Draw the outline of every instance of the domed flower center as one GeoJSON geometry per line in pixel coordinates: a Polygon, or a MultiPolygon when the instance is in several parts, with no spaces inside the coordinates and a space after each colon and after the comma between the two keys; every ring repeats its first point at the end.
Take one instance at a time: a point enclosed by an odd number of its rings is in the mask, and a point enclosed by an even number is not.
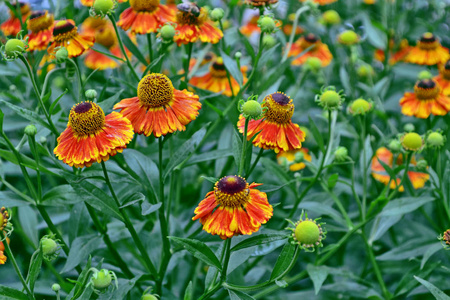
{"type": "Polygon", "coordinates": [[[317,36],[311,33],[310,33],[305,36],[304,37],[302,42],[301,43],[302,50],[310,47],[313,46],[311,50],[313,50],[317,47],[316,46],[320,40],[317,36]]]}
{"type": "Polygon", "coordinates": [[[55,42],[61,42],[66,41],[70,39],[77,34],[77,27],[73,25],[70,21],[66,20],[62,20],[57,22],[53,30],[53,34],[55,42]]]}
{"type": "Polygon", "coordinates": [[[81,136],[85,136],[92,135],[97,133],[102,129],[105,124],[105,115],[102,109],[97,104],[90,102],[81,102],[73,107],[70,112],[69,119],[69,124],[72,129],[76,135],[81,136]]]}
{"type": "Polygon", "coordinates": [[[116,37],[114,31],[109,27],[105,27],[96,31],[95,36],[95,42],[107,48],[110,48],[116,44],[116,37]]]}
{"type": "Polygon", "coordinates": [[[153,73],[144,77],[139,83],[137,93],[139,99],[142,104],[147,107],[159,107],[164,106],[170,102],[173,98],[173,93],[174,89],[172,83],[169,78],[165,75],[157,73],[153,73]]]}
{"type": "Polygon", "coordinates": [[[444,67],[440,69],[440,71],[441,75],[447,80],[450,81],[450,60],[448,60],[444,66],[444,67]]]}
{"type": "Polygon", "coordinates": [[[222,206],[229,207],[238,207],[244,205],[248,200],[250,192],[248,184],[245,179],[239,176],[233,175],[222,177],[215,185],[214,191],[217,203],[222,206]]]}
{"type": "Polygon", "coordinates": [[[176,14],[176,21],[180,26],[187,25],[196,25],[201,26],[208,18],[208,12],[203,8],[201,8],[194,3],[182,3],[177,6],[178,10],[176,14]]]}
{"type": "Polygon", "coordinates": [[[2,230],[6,227],[8,222],[9,216],[8,212],[5,207],[2,207],[0,210],[0,230],[2,230]]]}
{"type": "Polygon", "coordinates": [[[202,66],[210,62],[215,58],[215,54],[211,52],[208,52],[204,57],[200,65],[202,66]]]}
{"type": "Polygon", "coordinates": [[[130,0],[130,6],[136,11],[147,11],[152,12],[156,10],[159,6],[160,2],[159,0],[130,0]]]}
{"type": "MultiPolygon", "coordinates": [[[[22,16],[27,15],[31,10],[30,6],[28,4],[23,2],[19,2],[20,9],[22,16]]],[[[10,10],[11,16],[15,17],[14,13],[10,10]]],[[[16,7],[16,3],[15,2],[10,4],[12,4],[12,6],[16,7]]]]}
{"type": "Polygon", "coordinates": [[[439,45],[439,42],[433,34],[429,32],[425,33],[424,33],[418,42],[418,46],[420,49],[427,50],[432,50],[436,49],[439,45]]]}
{"type": "Polygon", "coordinates": [[[266,120],[279,124],[285,124],[290,122],[294,112],[294,105],[289,97],[282,93],[278,92],[266,96],[263,102],[262,107],[268,107],[264,114],[266,120]]]}
{"type": "Polygon", "coordinates": [[[414,92],[416,96],[419,100],[427,100],[436,98],[440,92],[440,88],[439,86],[434,80],[430,79],[423,79],[425,80],[418,81],[415,86],[414,88],[414,92]]]}
{"type": "Polygon", "coordinates": [[[225,78],[226,76],[226,69],[223,62],[223,59],[220,57],[216,59],[216,61],[211,65],[210,70],[210,72],[213,77],[220,78],[225,78]]]}
{"type": "Polygon", "coordinates": [[[447,245],[450,245],[450,229],[448,230],[447,230],[444,232],[443,239],[447,245]]]}
{"type": "Polygon", "coordinates": [[[48,11],[38,11],[33,13],[32,13],[29,20],[28,21],[28,28],[33,32],[37,32],[48,29],[53,25],[54,19],[53,15],[48,15],[48,11]]]}

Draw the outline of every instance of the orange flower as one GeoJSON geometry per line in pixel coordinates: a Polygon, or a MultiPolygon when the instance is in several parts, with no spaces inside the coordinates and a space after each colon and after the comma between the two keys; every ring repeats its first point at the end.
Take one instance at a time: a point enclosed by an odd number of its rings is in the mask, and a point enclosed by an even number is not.
{"type": "Polygon", "coordinates": [[[301,148],[301,149],[286,151],[282,151],[277,154],[277,160],[280,165],[282,162],[282,158],[285,158],[290,165],[289,167],[290,171],[294,172],[299,171],[305,168],[306,166],[304,162],[295,162],[296,158],[296,153],[300,152],[304,155],[303,159],[309,162],[311,162],[311,155],[307,152],[310,152],[305,148],[301,148]]]}
{"type": "MultiPolygon", "coordinates": [[[[221,92],[228,97],[232,96],[232,92],[229,84],[225,67],[222,59],[223,58],[219,57],[210,65],[209,72],[202,76],[194,77],[190,78],[190,83],[194,86],[203,89],[208,90],[215,93],[221,92]]],[[[240,91],[240,85],[234,78],[230,76],[231,85],[235,94],[240,91]]],[[[244,83],[248,80],[244,74],[244,76],[244,83]]]]}
{"type": "Polygon", "coordinates": [[[117,25],[121,27],[125,31],[131,28],[131,33],[138,34],[144,34],[156,32],[159,27],[165,23],[174,21],[174,13],[167,6],[160,4],[160,0],[130,0],[130,8],[126,9],[121,15],[117,25]]]}
{"type": "Polygon", "coordinates": [[[438,76],[434,77],[434,78],[441,88],[442,89],[442,93],[447,96],[450,96],[450,60],[448,60],[445,64],[440,66],[439,71],[440,71],[438,76]]]}
{"type": "Polygon", "coordinates": [[[254,32],[259,33],[261,32],[260,28],[257,23],[260,17],[259,15],[253,15],[248,22],[240,28],[240,32],[244,35],[247,36],[251,36],[254,32]]]}
{"type": "Polygon", "coordinates": [[[222,178],[215,183],[214,191],[209,192],[194,211],[196,215],[191,220],[199,220],[203,226],[203,230],[213,235],[218,235],[223,239],[231,238],[236,235],[250,235],[254,232],[258,231],[261,225],[266,223],[273,216],[273,207],[268,203],[267,194],[254,188],[262,184],[253,183],[249,185],[243,177],[230,175],[222,178]]]}
{"type": "MultiPolygon", "coordinates": [[[[372,176],[378,181],[386,185],[389,184],[391,189],[395,189],[398,184],[400,184],[403,174],[398,174],[396,178],[391,178],[379,161],[381,161],[393,169],[402,164],[403,162],[403,157],[401,153],[397,159],[394,167],[394,156],[391,151],[384,147],[380,147],[376,152],[371,164],[372,176]]],[[[408,177],[412,184],[415,190],[424,187],[425,183],[429,180],[429,175],[425,173],[410,171],[408,171],[408,177]]],[[[411,160],[411,165],[415,166],[417,162],[413,156],[411,160]]],[[[404,191],[404,187],[400,186],[398,191],[403,192],[404,191]]]]}
{"type": "Polygon", "coordinates": [[[204,8],[200,8],[194,3],[182,3],[177,6],[178,10],[176,14],[177,32],[174,39],[178,46],[182,44],[194,43],[198,40],[209,43],[216,44],[224,36],[221,30],[213,26],[212,22],[208,19],[208,11],[204,8]]]}
{"type": "MultiPolygon", "coordinates": [[[[325,5],[333,3],[339,1],[337,0],[313,0],[313,2],[318,4],[322,6],[325,5]]],[[[300,2],[304,2],[308,0],[300,0],[300,2]]]]}
{"type": "Polygon", "coordinates": [[[449,49],[442,46],[437,38],[431,33],[427,32],[422,35],[416,46],[411,48],[408,54],[405,58],[405,62],[422,65],[433,65],[437,64],[444,63],[450,58],[449,49]]]}
{"type": "MultiPolygon", "coordinates": [[[[123,57],[117,38],[115,34],[114,27],[109,23],[97,29],[95,33],[95,41],[109,50],[110,53],[118,57],[123,57]]],[[[112,58],[98,52],[90,48],[87,53],[85,60],[85,64],[88,68],[93,69],[100,69],[100,70],[117,68],[119,66],[119,62],[112,58]]]]}
{"type": "Polygon", "coordinates": [[[48,14],[48,11],[36,11],[38,12],[33,12],[27,22],[29,31],[31,29],[31,33],[27,35],[28,39],[29,51],[40,50],[45,50],[50,42],[52,42],[53,36],[53,27],[54,19],[52,14],[48,14]]]}
{"type": "MultiPolygon", "coordinates": [[[[95,0],[80,0],[81,4],[84,6],[90,7],[94,4],[95,0]]],[[[114,0],[120,3],[129,1],[127,0],[114,0]]]]}
{"type": "Polygon", "coordinates": [[[69,58],[80,56],[82,54],[87,50],[93,46],[94,42],[94,37],[78,34],[77,28],[73,20],[61,20],[56,23],[53,32],[53,38],[54,40],[48,49],[48,53],[52,55],[57,47],[64,47],[68,50],[69,58]]]}
{"type": "Polygon", "coordinates": [[[244,3],[248,5],[255,6],[253,7],[267,6],[278,3],[278,0],[245,0],[244,3]]]}
{"type": "Polygon", "coordinates": [[[109,23],[112,25],[111,23],[106,20],[108,19],[104,19],[93,17],[87,17],[82,23],[80,28],[82,33],[93,37],[95,36],[97,30],[105,26],[109,23]]]}
{"type": "MultiPolygon", "coordinates": [[[[7,36],[16,36],[22,29],[20,20],[16,16],[12,10],[9,10],[10,14],[10,18],[0,25],[0,29],[6,37],[7,36]]],[[[25,23],[27,19],[31,12],[30,6],[27,3],[19,2],[20,6],[20,10],[22,18],[22,22],[25,23]]],[[[15,8],[16,4],[15,3],[11,3],[15,8]]]]}
{"type": "Polygon", "coordinates": [[[302,37],[293,44],[289,52],[288,56],[296,57],[297,56],[308,48],[313,47],[310,50],[292,61],[292,65],[301,65],[306,62],[309,57],[315,57],[321,60],[323,67],[328,66],[330,63],[333,57],[327,45],[322,43],[319,37],[311,33],[302,37]]]}
{"type": "MultiPolygon", "coordinates": [[[[5,247],[2,241],[0,241],[0,265],[3,264],[5,264],[7,260],[7,257],[4,255],[5,247]]],[[[8,237],[6,237],[6,240],[9,245],[10,241],[8,237]]]]}
{"type": "Polygon", "coordinates": [[[69,119],[67,127],[57,140],[58,144],[54,151],[57,157],[69,166],[82,167],[89,167],[95,162],[107,161],[110,157],[122,152],[133,137],[133,132],[131,122],[121,114],[117,112],[113,112],[105,117],[103,110],[97,104],[90,102],[82,102],[73,106],[70,112],[69,119]]]}
{"type": "MultiPolygon", "coordinates": [[[[283,93],[279,92],[270,94],[264,98],[262,105],[265,111],[261,120],[250,120],[248,126],[247,139],[249,140],[257,133],[257,137],[253,140],[253,144],[264,149],[273,149],[277,154],[281,151],[286,151],[300,149],[305,138],[305,134],[300,130],[299,126],[291,121],[292,116],[294,112],[294,105],[291,99],[283,93]]],[[[238,128],[241,133],[244,133],[245,122],[245,118],[241,115],[238,122],[238,128]]]]}
{"type": "Polygon", "coordinates": [[[430,114],[437,115],[446,115],[450,110],[450,97],[448,97],[442,93],[442,89],[434,79],[425,79],[417,82],[414,88],[414,93],[406,92],[400,100],[400,104],[402,108],[402,114],[409,116],[414,116],[420,118],[428,118],[430,114]]]}
{"type": "Polygon", "coordinates": [[[135,133],[149,136],[152,134],[156,137],[177,131],[184,131],[187,125],[198,116],[198,111],[201,107],[198,96],[186,90],[181,91],[174,88],[169,78],[165,75],[157,73],[153,73],[144,77],[139,83],[137,90],[137,97],[124,99],[114,106],[114,109],[120,110],[123,115],[130,120],[133,126],[135,133]]]}
{"type": "MultiPolygon", "coordinates": [[[[398,47],[397,51],[392,53],[391,51],[390,55],[389,64],[393,65],[403,60],[412,48],[406,39],[402,39],[398,47]]],[[[375,59],[381,62],[384,62],[385,58],[385,51],[381,49],[377,49],[374,54],[374,59],[375,59]]],[[[391,48],[391,50],[394,46],[394,40],[390,40],[391,48]]]]}

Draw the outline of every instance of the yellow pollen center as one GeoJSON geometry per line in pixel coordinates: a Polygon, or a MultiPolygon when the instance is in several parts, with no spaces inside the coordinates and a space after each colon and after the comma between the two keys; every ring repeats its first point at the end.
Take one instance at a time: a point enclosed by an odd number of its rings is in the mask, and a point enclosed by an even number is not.
{"type": "Polygon", "coordinates": [[[150,11],[150,12],[154,11],[159,7],[160,1],[158,0],[130,0],[130,6],[136,11],[150,11]]]}
{"type": "Polygon", "coordinates": [[[265,119],[272,122],[279,124],[285,124],[290,122],[294,112],[294,105],[291,99],[288,104],[284,105],[279,104],[273,100],[272,95],[269,95],[265,97],[262,107],[268,107],[264,115],[265,119]]]}
{"type": "Polygon", "coordinates": [[[139,83],[137,93],[139,99],[142,104],[147,107],[160,107],[165,105],[169,103],[173,98],[173,93],[174,89],[171,81],[166,75],[157,73],[153,73],[144,77],[139,83]]]}
{"type": "Polygon", "coordinates": [[[28,20],[28,29],[29,29],[33,32],[37,32],[48,29],[53,25],[54,19],[53,15],[52,14],[48,15],[47,11],[44,15],[31,19],[28,20]]]}
{"type": "Polygon", "coordinates": [[[93,135],[99,132],[104,127],[105,123],[105,115],[102,109],[97,104],[90,102],[83,102],[76,105],[71,109],[69,117],[69,124],[72,129],[77,136],[84,136],[93,135]]]}
{"type": "Polygon", "coordinates": [[[208,13],[205,8],[200,8],[200,13],[198,17],[196,17],[193,13],[184,11],[178,10],[176,14],[176,22],[180,25],[195,25],[200,26],[205,22],[207,21],[208,17],[208,13]]]}

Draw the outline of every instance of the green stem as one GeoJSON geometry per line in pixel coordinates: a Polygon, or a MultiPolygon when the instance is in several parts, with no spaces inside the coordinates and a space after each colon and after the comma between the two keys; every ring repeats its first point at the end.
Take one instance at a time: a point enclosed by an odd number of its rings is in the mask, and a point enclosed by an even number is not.
{"type": "Polygon", "coordinates": [[[244,173],[245,164],[247,145],[247,134],[248,130],[249,118],[246,118],[245,120],[244,133],[242,145],[242,150],[240,163],[238,173],[238,175],[242,176],[244,173]]]}
{"type": "Polygon", "coordinates": [[[246,172],[245,178],[249,178],[249,177],[255,168],[260,159],[261,158],[264,151],[263,147],[262,149],[261,147],[256,158],[249,171],[248,172],[247,174],[246,172]]]}
{"type": "Polygon", "coordinates": [[[221,281],[224,282],[226,281],[227,277],[227,271],[230,257],[231,253],[230,249],[231,245],[231,238],[227,238],[224,242],[224,246],[225,252],[223,261],[223,265],[221,273],[221,281]]]}
{"type": "Polygon", "coordinates": [[[147,270],[153,275],[155,279],[158,278],[158,273],[149,256],[146,250],[126,212],[123,207],[122,209],[120,203],[117,197],[111,184],[106,167],[105,163],[103,160],[101,163],[104,176],[107,185],[116,204],[123,219],[124,223],[131,235],[133,240],[137,247],[145,263],[147,270]]]}
{"type": "Polygon", "coordinates": [[[11,261],[16,272],[22,284],[24,289],[26,290],[28,298],[31,299],[35,299],[34,295],[31,291],[26,283],[24,278],[18,266],[14,256],[8,243],[5,239],[6,239],[6,237],[4,233],[0,229],[0,237],[3,242],[7,256],[11,261]]]}
{"type": "MultiPolygon", "coordinates": [[[[395,197],[398,192],[399,188],[405,183],[408,177],[407,175],[409,170],[409,167],[412,156],[410,152],[407,152],[406,155],[406,164],[402,178],[399,184],[397,184],[393,192],[388,196],[388,200],[390,201],[391,200],[395,197]]],[[[394,180],[396,184],[396,179],[397,178],[392,179],[394,180]]]]}
{"type": "Polygon", "coordinates": [[[19,57],[26,67],[36,95],[38,99],[40,105],[44,113],[48,123],[52,132],[56,136],[60,135],[59,134],[59,133],[50,117],[49,113],[48,113],[46,108],[41,97],[41,95],[35,80],[33,74],[31,67],[25,57],[21,55],[19,55],[19,57]]]}
{"type": "Polygon", "coordinates": [[[192,52],[193,47],[193,43],[189,43],[185,46],[187,57],[187,61],[185,62],[184,69],[184,79],[186,83],[186,85],[189,81],[189,76],[188,78],[189,72],[189,68],[192,52]]]}
{"type": "Polygon", "coordinates": [[[114,27],[115,32],[118,39],[119,45],[122,53],[126,60],[127,65],[133,75],[138,82],[140,81],[140,78],[134,69],[127,54],[125,49],[121,38],[119,34],[114,15],[112,13],[108,13],[108,17],[109,17],[114,27]]]}
{"type": "Polygon", "coordinates": [[[68,59],[69,62],[74,66],[78,79],[78,85],[79,97],[79,101],[82,101],[84,97],[85,92],[84,92],[82,79],[80,70],[79,70],[78,66],[74,60],[72,59],[68,59]]]}
{"type": "Polygon", "coordinates": [[[147,36],[147,40],[149,51],[150,64],[153,60],[153,55],[152,42],[152,38],[151,33],[148,33],[147,36]]]}
{"type": "Polygon", "coordinates": [[[367,173],[366,148],[365,144],[366,128],[366,119],[365,115],[361,118],[363,118],[363,120],[359,119],[361,127],[361,137],[360,135],[361,140],[361,144],[363,149],[363,164],[362,168],[363,172],[363,189],[362,210],[362,214],[363,220],[364,220],[366,216],[367,196],[367,173]]]}
{"type": "Polygon", "coordinates": [[[253,65],[252,70],[249,76],[247,81],[242,88],[241,88],[236,96],[236,98],[238,98],[243,94],[246,89],[250,84],[253,78],[257,68],[260,58],[262,54],[263,46],[263,38],[264,34],[263,31],[260,35],[259,44],[259,49],[253,65]]]}
{"type": "Polygon", "coordinates": [[[282,63],[286,61],[294,40],[296,28],[297,28],[300,15],[304,12],[308,11],[310,9],[309,6],[303,6],[297,10],[293,24],[292,30],[290,36],[289,41],[282,59],[281,62],[282,63]]]}

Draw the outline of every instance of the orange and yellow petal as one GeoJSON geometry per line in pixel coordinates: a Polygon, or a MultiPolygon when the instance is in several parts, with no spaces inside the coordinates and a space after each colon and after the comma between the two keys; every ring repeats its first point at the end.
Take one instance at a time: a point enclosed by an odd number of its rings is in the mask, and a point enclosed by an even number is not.
{"type": "MultiPolygon", "coordinates": [[[[317,40],[314,47],[310,49],[305,53],[299,57],[295,58],[292,62],[292,65],[301,65],[305,63],[308,58],[312,57],[317,58],[322,62],[322,66],[325,67],[329,65],[332,61],[333,57],[327,45],[317,40]]],[[[304,48],[301,44],[312,45],[314,43],[305,43],[305,37],[302,37],[294,43],[292,45],[288,55],[290,57],[295,57],[299,55],[309,47],[304,48]]]]}
{"type": "MultiPolygon", "coordinates": [[[[98,70],[112,69],[116,68],[119,66],[119,62],[116,60],[112,58],[91,49],[87,52],[87,54],[84,61],[86,66],[91,69],[100,69],[98,70]]],[[[112,54],[118,57],[122,57],[120,48],[117,46],[110,49],[111,54],[112,54]]]]}
{"type": "MultiPolygon", "coordinates": [[[[321,6],[330,4],[339,1],[337,0],[313,0],[313,2],[318,4],[321,5],[321,6]]],[[[300,0],[300,2],[304,2],[307,0],[300,0]]]]}
{"type": "Polygon", "coordinates": [[[434,99],[422,100],[417,98],[415,94],[410,92],[406,92],[400,102],[402,109],[402,114],[409,116],[414,116],[418,118],[428,118],[431,114],[436,115],[446,115],[450,110],[450,97],[446,96],[441,93],[434,99]]]}
{"type": "Polygon", "coordinates": [[[60,136],[57,140],[58,144],[54,152],[59,159],[70,166],[81,167],[90,166],[95,162],[107,161],[110,156],[114,156],[117,152],[121,153],[126,146],[133,138],[133,132],[131,122],[127,119],[117,112],[113,112],[105,117],[105,125],[99,132],[85,136],[77,136],[69,125],[60,136]]]}
{"type": "Polygon", "coordinates": [[[414,189],[418,189],[424,187],[425,183],[429,180],[429,174],[424,173],[420,172],[408,171],[408,177],[412,184],[414,188],[414,189]]]}
{"type": "Polygon", "coordinates": [[[28,40],[28,50],[31,51],[37,50],[38,51],[47,49],[48,45],[52,42],[53,38],[53,28],[52,28],[44,30],[40,31],[39,31],[35,33],[33,32],[28,35],[27,34],[28,40]]]}
{"type": "Polygon", "coordinates": [[[81,35],[77,34],[72,38],[68,40],[60,42],[53,42],[47,50],[49,54],[53,55],[55,51],[55,48],[60,47],[64,47],[68,50],[69,58],[77,57],[81,55],[94,45],[95,37],[91,36],[81,34],[81,35]]]}
{"type": "Polygon", "coordinates": [[[449,96],[450,94],[450,80],[448,80],[445,78],[440,74],[435,77],[434,78],[441,88],[444,95],[449,96]]]}
{"type": "Polygon", "coordinates": [[[7,36],[15,36],[20,32],[21,28],[21,23],[19,19],[14,17],[7,20],[3,23],[0,25],[0,29],[6,37],[7,36]]]}
{"type": "MultiPolygon", "coordinates": [[[[233,88],[233,93],[230,87],[227,77],[216,77],[210,74],[212,73],[208,73],[202,76],[196,77],[195,76],[190,79],[189,83],[196,87],[203,89],[208,90],[214,93],[222,92],[222,93],[230,98],[234,92],[234,94],[238,93],[240,89],[239,83],[232,77],[230,77],[231,84],[232,90],[233,88]]],[[[244,85],[247,80],[246,76],[244,74],[244,85]]]]}
{"type": "Polygon", "coordinates": [[[174,12],[164,5],[160,4],[154,11],[136,11],[131,7],[125,10],[120,16],[120,18],[117,24],[120,27],[125,31],[131,28],[131,33],[136,34],[144,34],[156,32],[158,28],[162,25],[167,22],[172,22],[175,20],[175,16],[174,12]]]}
{"type": "Polygon", "coordinates": [[[445,48],[446,47],[439,46],[435,49],[430,50],[426,49],[422,49],[416,46],[410,49],[408,55],[404,59],[405,62],[421,65],[434,65],[444,63],[450,58],[449,49],[445,48]]]}
{"type": "Polygon", "coordinates": [[[0,264],[5,264],[7,260],[7,258],[4,254],[3,251],[0,251],[0,264]]]}
{"type": "Polygon", "coordinates": [[[210,43],[214,44],[218,43],[223,36],[223,34],[221,30],[215,27],[209,22],[206,22],[200,25],[188,25],[190,24],[179,25],[176,27],[177,33],[174,38],[174,43],[175,41],[179,47],[182,43],[183,44],[193,43],[199,40],[204,43],[210,43]]]}
{"type": "Polygon", "coordinates": [[[303,159],[309,162],[311,162],[312,159],[308,149],[304,148],[300,148],[302,149],[287,151],[280,151],[277,155],[277,159],[279,164],[281,160],[281,158],[285,158],[290,163],[292,163],[289,167],[290,171],[294,172],[299,171],[305,168],[306,166],[304,162],[295,163],[295,155],[298,152],[302,152],[304,156],[303,159]]]}

